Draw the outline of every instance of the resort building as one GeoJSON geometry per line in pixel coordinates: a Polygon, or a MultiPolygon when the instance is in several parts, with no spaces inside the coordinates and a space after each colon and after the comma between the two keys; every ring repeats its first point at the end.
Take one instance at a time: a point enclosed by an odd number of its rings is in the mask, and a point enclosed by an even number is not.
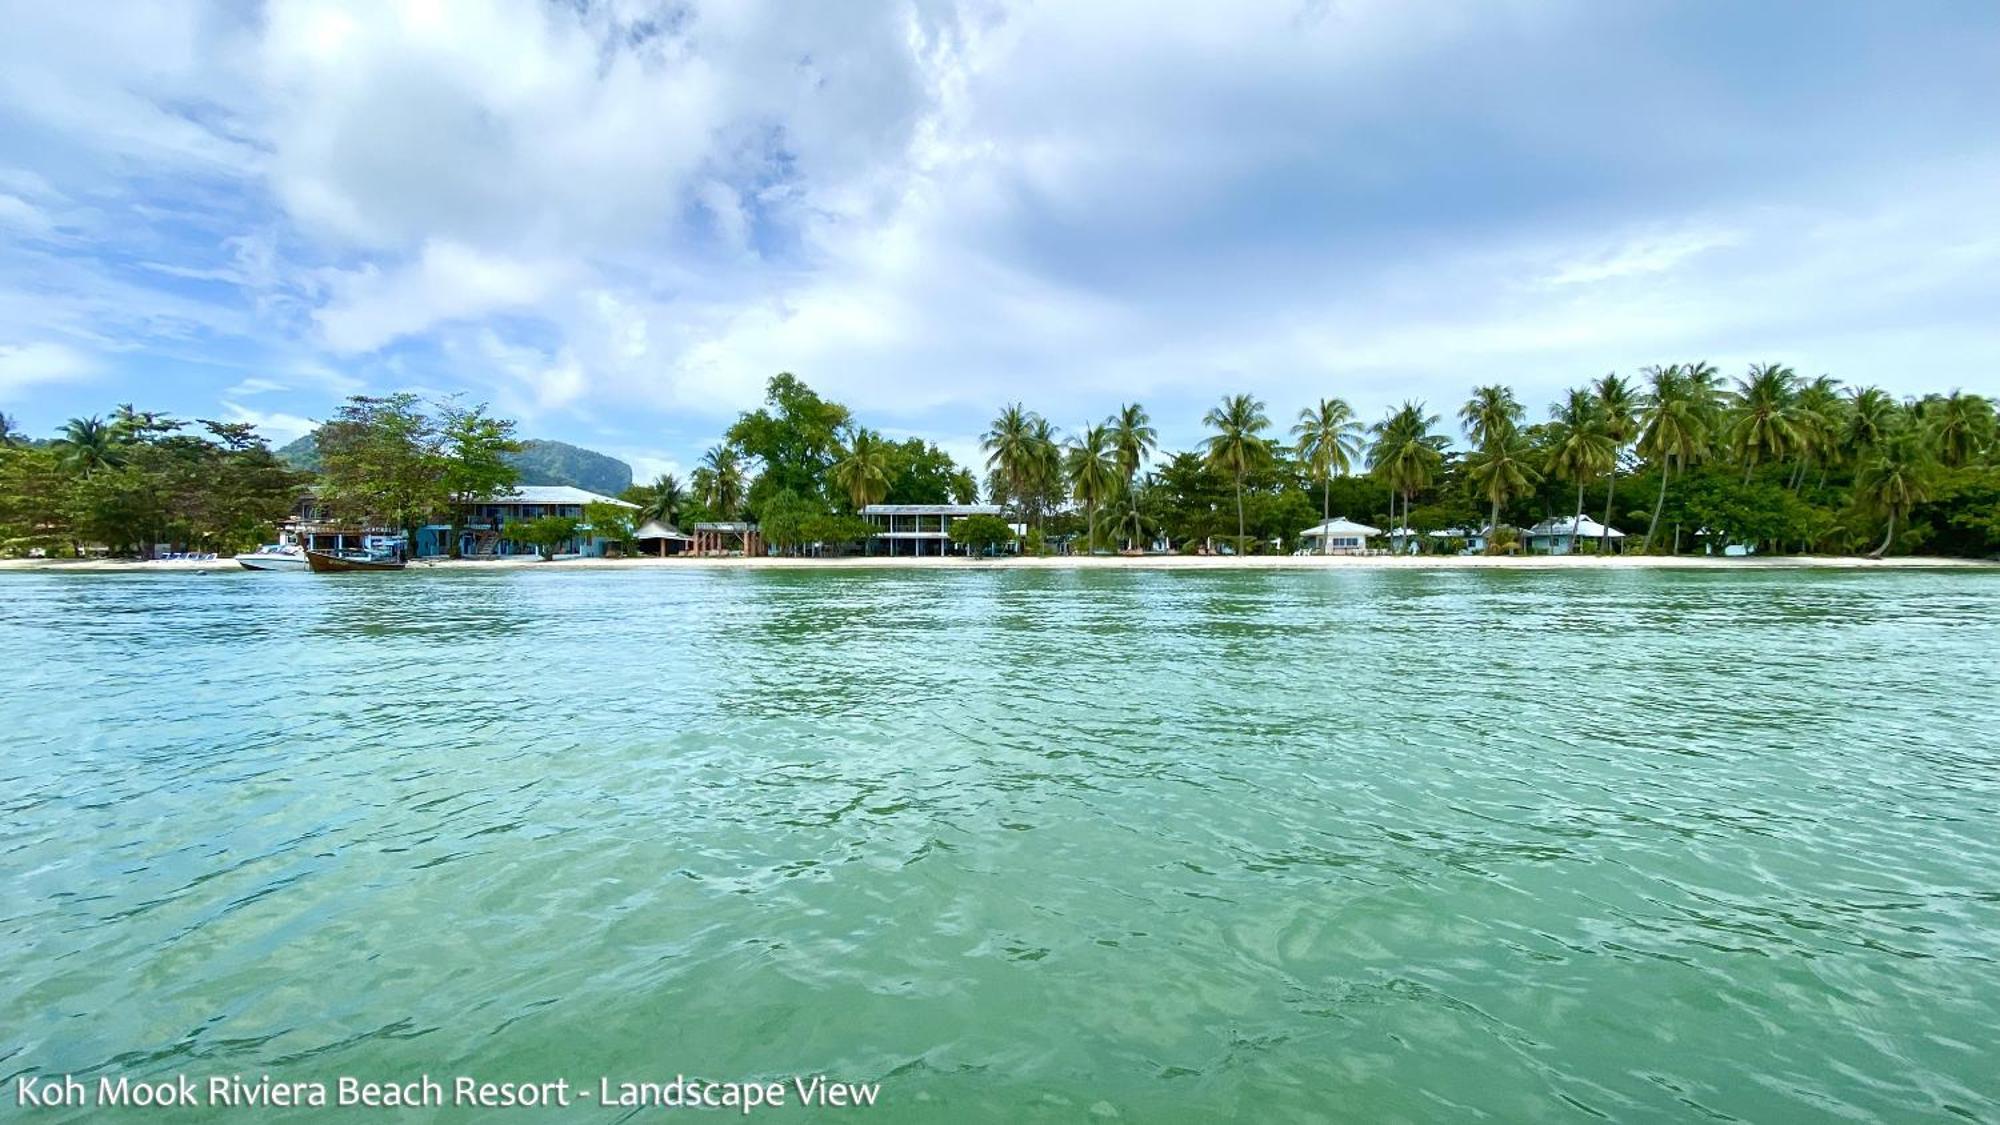
{"type": "Polygon", "coordinates": [[[691,551],[694,543],[693,537],[680,531],[672,525],[656,520],[648,520],[635,531],[633,538],[634,544],[639,553],[664,557],[691,551]]]}
{"type": "Polygon", "coordinates": [[[1305,549],[1313,553],[1348,554],[1362,554],[1368,551],[1368,539],[1382,534],[1382,530],[1341,517],[1337,517],[1301,531],[1299,538],[1305,549]]]}
{"type": "Polygon", "coordinates": [[[765,547],[757,524],[739,521],[697,522],[692,529],[692,540],[689,550],[697,556],[733,556],[756,557],[765,554],[765,547]]]}
{"type": "Polygon", "coordinates": [[[1622,551],[1625,534],[1614,528],[1608,528],[1585,515],[1579,520],[1573,518],[1547,519],[1522,532],[1525,550],[1531,553],[1558,555],[1573,553],[1579,550],[1579,540],[1593,551],[1608,538],[1612,550],[1622,551]]]}
{"type": "MultiPolygon", "coordinates": [[[[534,547],[503,538],[507,523],[553,517],[582,520],[586,504],[609,504],[637,511],[635,504],[570,486],[519,486],[505,496],[469,506],[459,528],[458,554],[470,558],[487,558],[536,553],[534,547]]],[[[415,554],[419,557],[450,556],[452,527],[449,523],[430,523],[418,530],[415,554]]],[[[607,541],[593,535],[588,524],[581,524],[577,535],[559,545],[553,553],[592,556],[602,555],[607,541]]]]}
{"type": "Polygon", "coordinates": [[[943,555],[951,553],[970,553],[970,548],[960,548],[950,540],[950,528],[957,520],[976,515],[1000,516],[1003,511],[1002,506],[975,504],[873,504],[863,508],[860,513],[875,529],[867,545],[868,553],[894,555],[943,555]]]}

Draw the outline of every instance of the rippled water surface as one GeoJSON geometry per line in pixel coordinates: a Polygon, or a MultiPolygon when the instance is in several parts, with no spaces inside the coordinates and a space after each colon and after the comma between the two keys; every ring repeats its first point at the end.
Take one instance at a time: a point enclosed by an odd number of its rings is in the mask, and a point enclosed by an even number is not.
{"type": "Polygon", "coordinates": [[[1463,573],[730,572],[688,571],[315,575],[0,575],[0,879],[0,1073],[206,1073],[650,1080],[817,1074],[883,1082],[879,1120],[1523,1120],[2000,1118],[2000,575],[1958,572],[1463,573]]]}

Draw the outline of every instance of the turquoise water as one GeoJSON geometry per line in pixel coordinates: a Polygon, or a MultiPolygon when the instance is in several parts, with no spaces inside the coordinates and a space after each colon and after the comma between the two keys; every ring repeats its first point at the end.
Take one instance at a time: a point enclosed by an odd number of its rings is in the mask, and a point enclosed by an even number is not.
{"type": "Polygon", "coordinates": [[[729,572],[681,571],[316,575],[0,575],[6,722],[0,724],[0,1073],[9,1117],[17,1074],[266,1075],[288,1080],[473,1075],[499,1082],[827,1077],[881,1083],[874,1120],[1820,1120],[2000,1119],[2000,735],[2000,574],[1955,572],[1461,573],[729,572]]]}

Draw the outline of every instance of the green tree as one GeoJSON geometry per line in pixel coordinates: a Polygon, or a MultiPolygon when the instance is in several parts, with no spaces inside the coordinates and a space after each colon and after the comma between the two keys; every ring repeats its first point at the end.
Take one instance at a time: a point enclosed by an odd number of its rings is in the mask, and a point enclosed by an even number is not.
{"type": "Polygon", "coordinates": [[[1604,432],[1613,444],[1612,465],[1606,477],[1606,503],[1599,551],[1601,555],[1609,552],[1619,457],[1637,439],[1639,414],[1643,406],[1643,397],[1633,386],[1615,373],[1608,373],[1594,384],[1604,432]]]}
{"type": "Polygon", "coordinates": [[[888,488],[875,502],[897,504],[915,504],[974,503],[978,495],[977,483],[971,472],[953,461],[950,456],[934,444],[912,438],[899,442],[884,442],[882,446],[886,456],[888,488]]]}
{"type": "Polygon", "coordinates": [[[1703,364],[1692,370],[1677,364],[1648,369],[1649,386],[1642,402],[1638,451],[1661,472],[1661,485],[1641,551],[1650,551],[1660,520],[1670,477],[1676,470],[1683,473],[1709,451],[1712,413],[1703,399],[1704,378],[1712,378],[1712,369],[1703,364]]]}
{"type": "Polygon", "coordinates": [[[1157,447],[1157,434],[1144,407],[1138,403],[1122,404],[1118,412],[1107,421],[1118,473],[1128,485],[1134,480],[1139,470],[1157,447]]]}
{"type": "Polygon", "coordinates": [[[1072,440],[1068,449],[1065,468],[1068,481],[1074,496],[1085,507],[1087,527],[1087,553],[1094,551],[1097,545],[1096,518],[1098,509],[1111,495],[1118,482],[1118,468],[1111,430],[1105,425],[1088,426],[1072,440]]]}
{"type": "Polygon", "coordinates": [[[1001,545],[1012,542],[1014,538],[1013,528],[1000,516],[981,513],[957,519],[952,522],[949,533],[951,540],[956,544],[969,550],[984,548],[998,550],[1001,545]]]}
{"type": "Polygon", "coordinates": [[[1864,507],[1886,518],[1886,532],[1881,544],[1869,553],[1872,558],[1881,558],[1893,545],[1898,519],[1907,515],[1914,506],[1929,499],[1932,473],[1932,461],[1920,435],[1909,427],[1902,427],[1878,445],[1861,467],[1855,482],[1857,496],[1864,507]]]}
{"type": "Polygon", "coordinates": [[[791,373],[781,373],[768,380],[764,408],[742,415],[726,432],[724,444],[762,467],[756,481],[745,489],[739,464],[735,502],[709,505],[718,511],[733,512],[740,502],[760,513],[766,498],[788,489],[803,496],[827,496],[826,474],[839,450],[839,434],[852,423],[847,407],[824,399],[791,373]]]}
{"type": "Polygon", "coordinates": [[[421,522],[448,506],[450,494],[439,426],[421,410],[417,395],[401,393],[382,397],[353,396],[314,434],[321,461],[320,498],[346,519],[413,531],[421,522]]]}
{"type": "Polygon", "coordinates": [[[1469,476],[1481,496],[1491,504],[1491,529],[1499,528],[1500,510],[1508,500],[1521,493],[1540,476],[1527,462],[1528,446],[1524,438],[1519,440],[1518,424],[1525,411],[1508,387],[1496,384],[1477,387],[1459,413],[1465,431],[1476,450],[1467,463],[1469,476]]]}
{"type": "Polygon", "coordinates": [[[1525,412],[1511,389],[1498,383],[1475,388],[1472,396],[1460,410],[1459,415],[1468,438],[1475,447],[1482,447],[1515,433],[1525,412]]]}
{"type": "Polygon", "coordinates": [[[45,551],[67,542],[75,554],[70,497],[71,479],[58,448],[18,445],[0,447],[0,548],[14,554],[38,547],[45,551]]]}
{"type": "Polygon", "coordinates": [[[1270,425],[1263,403],[1246,393],[1226,397],[1204,416],[1204,423],[1212,432],[1205,442],[1207,460],[1210,464],[1230,477],[1234,485],[1237,514],[1237,548],[1240,553],[1246,549],[1243,495],[1245,479],[1252,470],[1264,464],[1271,456],[1270,444],[1263,435],[1270,425]]]}
{"type": "Polygon", "coordinates": [[[1760,462],[1773,463],[1783,460],[1798,444],[1799,434],[1794,406],[1798,379],[1793,370],[1778,363],[1753,364],[1747,376],[1738,380],[1728,432],[1729,447],[1737,454],[1744,468],[1744,480],[1748,481],[1760,462]]]}
{"type": "MultiPolygon", "coordinates": [[[[744,472],[736,449],[726,444],[711,447],[704,456],[697,478],[700,500],[723,521],[734,520],[744,497],[744,472]]],[[[816,477],[812,486],[814,492],[818,492],[818,481],[816,477]]]]}
{"type": "MultiPolygon", "coordinates": [[[[1514,429],[1495,429],[1467,461],[1467,473],[1478,494],[1491,505],[1490,531],[1497,532],[1500,527],[1500,511],[1509,500],[1525,492],[1541,476],[1531,463],[1532,448],[1526,436],[1514,429]]],[[[1488,550],[1493,551],[1498,541],[1489,533],[1488,550]]]]}
{"type": "Polygon", "coordinates": [[[642,495],[635,501],[640,504],[640,519],[657,522],[675,528],[685,500],[685,493],[678,478],[673,473],[665,473],[643,491],[642,495]]]}
{"type": "Polygon", "coordinates": [[[1850,388],[1842,441],[1844,459],[1858,463],[1890,434],[1898,423],[1901,411],[1896,401],[1878,387],[1850,388]]]}
{"type": "Polygon", "coordinates": [[[1430,487],[1443,466],[1442,438],[1432,432],[1440,418],[1427,412],[1422,402],[1408,401],[1371,427],[1374,440],[1369,449],[1370,473],[1390,491],[1389,519],[1393,527],[1397,521],[1395,502],[1399,496],[1403,503],[1402,524],[1408,526],[1410,504],[1415,494],[1430,487]]]}
{"type": "Polygon", "coordinates": [[[1570,549],[1573,553],[1578,547],[1586,484],[1615,469],[1616,446],[1609,432],[1601,401],[1593,388],[1571,389],[1564,401],[1553,406],[1553,425],[1547,471],[1571,481],[1576,485],[1576,503],[1572,526],[1570,549]]]}
{"type": "Polygon", "coordinates": [[[63,426],[56,444],[62,455],[64,467],[86,477],[105,468],[115,468],[123,464],[123,443],[112,428],[96,415],[85,418],[71,418],[63,426]]]}
{"type": "Polygon", "coordinates": [[[1981,457],[1993,439],[1995,426],[1993,409],[1981,395],[1964,393],[1955,389],[1949,395],[1927,404],[1925,419],[1927,435],[1938,463],[1948,468],[1956,468],[1972,463],[1981,457]]]}
{"type": "Polygon", "coordinates": [[[576,537],[579,531],[579,520],[570,517],[547,516],[534,519],[509,521],[502,532],[507,539],[534,547],[538,556],[544,561],[552,560],[556,551],[563,545],[576,537]]]}
{"type": "Polygon", "coordinates": [[[795,554],[799,548],[810,541],[811,524],[827,513],[822,504],[791,489],[786,489],[766,499],[759,515],[759,530],[769,545],[788,554],[795,554]]]}
{"type": "Polygon", "coordinates": [[[603,502],[592,502],[584,505],[581,529],[588,529],[592,538],[619,544],[622,548],[632,542],[636,529],[634,521],[634,510],[619,504],[603,502]]]}
{"type": "Polygon", "coordinates": [[[1038,523],[1045,500],[1061,486],[1060,453],[1053,428],[1042,416],[1013,403],[1004,409],[983,437],[982,445],[989,455],[987,464],[999,486],[996,502],[1011,501],[1025,522],[1038,523]]]}
{"type": "Polygon", "coordinates": [[[880,502],[890,489],[892,465],[890,448],[876,432],[863,428],[854,428],[844,446],[840,447],[829,471],[829,482],[842,491],[857,513],[872,504],[880,502]]]}
{"type": "Polygon", "coordinates": [[[452,398],[437,404],[440,417],[441,476],[451,517],[449,552],[453,558],[459,557],[463,529],[469,509],[513,492],[521,474],[510,456],[521,452],[525,445],[515,438],[515,422],[490,416],[484,403],[465,408],[452,398]]]}
{"type": "MultiPolygon", "coordinates": [[[[1297,454],[1306,465],[1311,479],[1320,483],[1322,492],[1322,525],[1330,519],[1330,496],[1332,479],[1351,473],[1355,459],[1359,458],[1362,428],[1349,404],[1341,398],[1322,398],[1315,408],[1302,409],[1292,431],[1295,438],[1297,454]]],[[[1325,553],[1330,553],[1331,537],[1322,536],[1325,553]]]]}

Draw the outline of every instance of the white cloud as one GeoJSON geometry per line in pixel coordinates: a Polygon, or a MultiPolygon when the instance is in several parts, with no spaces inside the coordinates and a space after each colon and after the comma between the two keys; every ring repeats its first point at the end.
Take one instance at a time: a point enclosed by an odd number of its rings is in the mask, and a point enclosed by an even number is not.
{"type": "Polygon", "coordinates": [[[317,424],[310,419],[287,413],[258,411],[230,401],[223,401],[224,421],[251,424],[274,448],[288,443],[314,430],[317,424]]]}
{"type": "Polygon", "coordinates": [[[1367,412],[1408,394],[1448,403],[1476,381],[1515,380],[1532,403],[1562,382],[1676,357],[1794,354],[1897,389],[2000,349],[1987,307],[2000,298],[2000,225],[1982,199],[2000,185],[1989,129],[2000,86],[1975,65],[1978,37],[1934,14],[1871,22],[1835,12],[1798,31],[1784,73],[1725,67],[1700,43],[1758,41],[1760,11],[1447,2],[1418,15],[1390,0],[1280,8],[930,0],[876,6],[435,0],[372,8],[299,0],[257,11],[163,3],[107,29],[89,12],[30,6],[0,44],[0,136],[27,129],[47,164],[0,170],[0,225],[49,218],[73,246],[0,247],[0,340],[58,334],[106,353],[193,355],[243,345],[205,399],[436,386],[466,390],[545,433],[613,418],[630,433],[711,431],[787,369],[884,427],[927,433],[961,453],[998,404],[1020,398],[1067,427],[1143,397],[1170,443],[1190,441],[1201,410],[1221,390],[1251,389],[1287,415],[1297,401],[1343,392],[1367,412]],[[1879,73],[1823,64],[1859,41],[1882,47],[1879,73]]]}
{"type": "Polygon", "coordinates": [[[0,345],[0,392],[13,393],[36,384],[73,382],[91,377],[102,368],[97,360],[67,345],[49,341],[15,345],[0,345]]]}
{"type": "Polygon", "coordinates": [[[313,316],[330,348],[341,353],[371,351],[395,340],[446,322],[529,307],[559,284],[567,270],[562,264],[525,262],[487,253],[455,242],[433,241],[425,243],[418,261],[386,272],[371,264],[356,270],[328,271],[321,277],[331,297],[313,316]]]}
{"type": "Polygon", "coordinates": [[[232,396],[245,397],[261,394],[285,391],[289,389],[287,384],[261,377],[251,377],[243,380],[228,389],[225,393],[232,396]]]}

